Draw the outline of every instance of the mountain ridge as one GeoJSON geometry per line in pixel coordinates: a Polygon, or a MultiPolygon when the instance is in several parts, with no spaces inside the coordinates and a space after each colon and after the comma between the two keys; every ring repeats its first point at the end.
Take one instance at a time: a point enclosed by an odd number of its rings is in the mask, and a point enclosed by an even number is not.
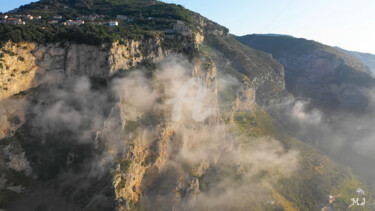
{"type": "Polygon", "coordinates": [[[373,73],[375,72],[375,55],[370,53],[361,52],[345,50],[345,49],[338,47],[334,47],[336,48],[343,52],[348,54],[360,60],[370,68],[373,73]]]}
{"type": "Polygon", "coordinates": [[[264,51],[271,54],[274,58],[284,65],[286,70],[287,90],[297,96],[302,96],[310,98],[318,105],[323,105],[322,109],[333,108],[352,109],[362,111],[366,111],[368,104],[368,97],[366,93],[362,93],[362,89],[370,89],[374,84],[374,80],[371,72],[367,66],[360,61],[332,47],[327,46],[317,42],[299,38],[280,36],[247,35],[242,37],[236,37],[240,42],[256,49],[264,51]],[[351,92],[354,96],[344,96],[340,95],[351,92]],[[348,102],[342,101],[345,99],[349,100],[348,102]],[[356,100],[354,95],[359,96],[356,100]],[[352,103],[349,99],[353,99],[352,103]]]}

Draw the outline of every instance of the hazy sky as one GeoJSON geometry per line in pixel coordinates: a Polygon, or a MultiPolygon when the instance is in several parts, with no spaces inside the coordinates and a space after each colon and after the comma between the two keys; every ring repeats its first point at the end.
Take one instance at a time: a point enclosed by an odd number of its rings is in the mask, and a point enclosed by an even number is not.
{"type": "MultiPolygon", "coordinates": [[[[241,35],[255,33],[269,33],[286,34],[315,40],[330,45],[357,51],[375,53],[375,0],[268,0],[163,0],[164,2],[180,4],[194,11],[198,12],[212,20],[229,28],[232,34],[241,35]]],[[[24,4],[31,2],[31,0],[0,0],[2,3],[0,6],[0,11],[4,12],[24,4]]]]}

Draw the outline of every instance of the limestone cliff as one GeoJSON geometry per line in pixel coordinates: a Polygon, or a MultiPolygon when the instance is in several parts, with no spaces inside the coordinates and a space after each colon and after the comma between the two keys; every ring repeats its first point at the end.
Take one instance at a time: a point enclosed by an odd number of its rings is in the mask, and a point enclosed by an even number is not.
{"type": "Polygon", "coordinates": [[[34,81],[38,67],[36,64],[36,57],[30,52],[36,48],[36,44],[27,43],[17,44],[9,42],[0,50],[2,57],[0,61],[1,80],[0,95],[0,99],[4,99],[12,95],[28,89],[36,85],[35,81],[34,81]]]}
{"type": "MultiPolygon", "coordinates": [[[[171,198],[166,196],[165,200],[172,200],[174,201],[163,206],[181,206],[182,201],[192,198],[200,192],[199,185],[199,178],[203,176],[213,160],[199,158],[192,164],[179,157],[180,153],[205,144],[202,140],[208,134],[205,134],[222,121],[219,114],[217,96],[217,74],[215,65],[212,61],[204,59],[203,61],[197,59],[189,71],[190,77],[203,79],[207,93],[203,106],[212,108],[210,118],[200,123],[188,119],[178,122],[174,122],[169,119],[170,108],[160,105],[156,105],[146,112],[134,105],[131,99],[122,98],[112,112],[104,130],[97,137],[97,142],[109,143],[108,146],[122,146],[118,148],[105,148],[103,159],[112,158],[115,162],[115,167],[112,171],[113,179],[116,195],[120,210],[128,208],[141,201],[147,205],[148,199],[154,200],[155,194],[154,189],[167,189],[173,196],[171,198]],[[170,165],[174,162],[185,162],[186,168],[192,168],[190,172],[181,171],[171,175],[168,171],[172,170],[170,165]],[[121,129],[117,135],[112,134],[117,126],[112,122],[121,122],[121,129]],[[166,186],[162,181],[172,182],[166,186]],[[170,181],[166,181],[164,177],[168,177],[170,181]],[[205,132],[201,133],[203,127],[205,132]],[[194,137],[186,136],[189,134],[194,137]]],[[[162,101],[169,93],[163,93],[164,89],[169,89],[165,83],[154,82],[154,88],[164,94],[159,96],[162,101]]],[[[175,77],[173,81],[181,80],[175,77]]],[[[161,82],[166,79],[160,78],[161,82]]]]}
{"type": "Polygon", "coordinates": [[[10,96],[29,89],[47,81],[52,82],[61,82],[64,80],[81,76],[98,77],[109,77],[118,71],[132,68],[144,61],[156,62],[165,57],[169,53],[162,48],[159,38],[141,41],[127,40],[111,44],[107,44],[99,46],[93,46],[68,43],[59,43],[44,45],[39,45],[31,43],[26,43],[16,44],[9,41],[0,51],[2,56],[0,66],[2,78],[0,90],[0,99],[4,99],[10,96]]]}

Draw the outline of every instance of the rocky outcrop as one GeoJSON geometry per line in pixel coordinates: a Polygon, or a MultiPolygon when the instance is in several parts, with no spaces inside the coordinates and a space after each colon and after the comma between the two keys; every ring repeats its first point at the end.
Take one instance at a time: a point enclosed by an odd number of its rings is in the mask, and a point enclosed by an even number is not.
{"type": "Polygon", "coordinates": [[[0,63],[0,68],[2,79],[0,89],[0,99],[4,99],[10,96],[29,89],[38,85],[43,82],[62,82],[63,80],[75,78],[80,76],[97,77],[108,77],[120,70],[126,70],[136,66],[143,61],[157,62],[168,54],[161,46],[161,41],[157,38],[153,39],[136,41],[132,40],[124,40],[111,44],[104,44],[100,46],[93,46],[70,43],[55,43],[44,45],[38,45],[30,43],[25,43],[17,44],[9,42],[2,48],[0,52],[2,56],[0,63]]]}
{"type": "Polygon", "coordinates": [[[18,128],[24,123],[25,117],[25,109],[27,105],[27,101],[24,99],[20,98],[16,98],[14,99],[9,99],[0,101],[0,139],[1,139],[9,135],[13,135],[18,128]]]}
{"type": "Polygon", "coordinates": [[[0,100],[4,99],[12,95],[28,89],[36,85],[35,80],[36,74],[38,67],[36,64],[36,58],[32,55],[31,51],[35,49],[36,45],[31,43],[24,43],[18,44],[7,42],[0,50],[0,73],[1,77],[0,86],[0,100]]]}
{"type": "Polygon", "coordinates": [[[13,149],[12,145],[7,145],[3,150],[4,155],[9,162],[7,162],[7,166],[12,169],[18,172],[24,172],[26,176],[32,176],[32,170],[30,166],[28,161],[25,156],[25,152],[19,152],[19,149],[13,149]]]}
{"type": "MultiPolygon", "coordinates": [[[[203,143],[199,141],[201,133],[202,126],[209,129],[216,126],[221,121],[218,109],[217,94],[217,74],[215,64],[210,60],[205,59],[201,60],[197,59],[194,65],[190,71],[191,77],[198,78],[203,80],[207,90],[207,94],[202,106],[205,110],[208,107],[212,108],[210,117],[205,121],[201,123],[189,120],[183,120],[179,122],[175,122],[171,121],[165,106],[155,105],[151,113],[140,110],[140,106],[135,107],[131,99],[127,98],[122,98],[107,121],[109,126],[114,121],[121,122],[121,135],[114,138],[110,135],[114,130],[113,126],[104,128],[101,137],[97,141],[104,140],[109,143],[117,142],[124,144],[118,149],[108,149],[105,151],[106,157],[110,156],[115,162],[116,167],[113,170],[113,185],[116,191],[116,198],[119,204],[119,209],[127,209],[139,201],[155,197],[154,189],[161,185],[161,189],[168,189],[171,194],[176,193],[172,198],[168,197],[168,200],[174,200],[167,206],[178,205],[184,200],[190,199],[200,192],[199,187],[199,178],[203,176],[211,164],[205,159],[197,159],[189,172],[167,173],[175,167],[170,167],[176,162],[182,162],[178,156],[184,151],[203,143]],[[168,177],[167,182],[176,181],[175,186],[172,182],[168,187],[164,187],[163,182],[166,178],[162,177],[168,177]],[[157,118],[163,121],[157,121],[155,125],[150,125],[151,118],[157,118]],[[186,136],[186,130],[195,137],[186,136]]],[[[164,83],[153,82],[156,90],[162,91],[159,86],[165,86],[164,83]]],[[[190,162],[185,165],[191,166],[190,162]]],[[[166,96],[158,96],[163,98],[166,96]]]]}

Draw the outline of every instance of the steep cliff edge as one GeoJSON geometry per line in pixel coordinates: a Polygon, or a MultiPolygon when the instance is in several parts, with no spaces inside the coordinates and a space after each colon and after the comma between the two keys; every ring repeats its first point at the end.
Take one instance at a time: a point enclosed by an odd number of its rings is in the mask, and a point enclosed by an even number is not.
{"type": "Polygon", "coordinates": [[[60,43],[44,45],[40,45],[31,43],[16,43],[8,42],[0,51],[3,56],[0,65],[2,76],[2,83],[0,95],[0,100],[37,86],[45,80],[49,80],[59,82],[72,78],[81,76],[96,77],[109,77],[118,71],[132,68],[145,61],[156,62],[165,57],[168,53],[162,47],[159,39],[150,40],[138,41],[128,40],[111,44],[107,44],[100,46],[94,46],[65,43],[60,43]]]}

